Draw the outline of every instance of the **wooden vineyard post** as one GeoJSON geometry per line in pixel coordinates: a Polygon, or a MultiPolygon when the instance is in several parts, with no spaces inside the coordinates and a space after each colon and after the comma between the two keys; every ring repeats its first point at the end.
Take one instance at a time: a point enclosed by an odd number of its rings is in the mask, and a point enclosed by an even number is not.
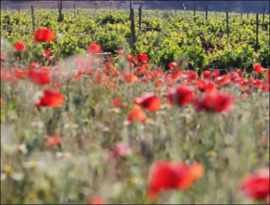
{"type": "Polygon", "coordinates": [[[33,33],[35,30],[35,24],[34,19],[35,21],[34,16],[34,9],[32,5],[31,6],[31,13],[32,19],[33,33]]]}
{"type": "Polygon", "coordinates": [[[60,0],[59,7],[59,17],[58,22],[62,22],[63,21],[62,16],[63,18],[62,13],[62,0],[60,0]]]}
{"type": "Polygon", "coordinates": [[[76,15],[76,7],[74,3],[74,18],[76,15]]]}
{"type": "Polygon", "coordinates": [[[247,12],[247,20],[249,18],[249,14],[247,12]]]}
{"type": "Polygon", "coordinates": [[[265,2],[263,5],[263,23],[264,25],[264,21],[265,11],[265,2]]]}
{"type": "Polygon", "coordinates": [[[227,29],[227,34],[229,38],[229,28],[228,15],[228,11],[226,11],[226,15],[227,29]]]}
{"type": "Polygon", "coordinates": [[[184,7],[185,18],[186,20],[186,7],[184,7]]]}
{"type": "MultiPolygon", "coordinates": [[[[18,7],[18,13],[20,16],[20,7],[18,7]]],[[[19,23],[19,28],[21,29],[20,19],[18,23],[19,23]]]]}
{"type": "Polygon", "coordinates": [[[243,13],[241,11],[241,18],[242,20],[242,15],[243,13]]]}
{"type": "Polygon", "coordinates": [[[132,39],[132,45],[133,49],[134,49],[136,41],[135,30],[134,15],[134,10],[135,9],[131,8],[130,19],[131,17],[131,25],[132,39]]]}
{"type": "Polygon", "coordinates": [[[196,4],[194,2],[194,15],[193,15],[195,18],[196,10],[196,4]]]}
{"type": "Polygon", "coordinates": [[[141,33],[141,24],[142,16],[141,18],[142,12],[142,7],[140,4],[139,11],[139,29],[141,33]]]}
{"type": "Polygon", "coordinates": [[[206,5],[206,21],[208,18],[208,5],[206,5]]]}
{"type": "Polygon", "coordinates": [[[259,51],[258,50],[258,29],[259,25],[258,18],[258,13],[256,13],[256,39],[255,52],[259,51]]]}

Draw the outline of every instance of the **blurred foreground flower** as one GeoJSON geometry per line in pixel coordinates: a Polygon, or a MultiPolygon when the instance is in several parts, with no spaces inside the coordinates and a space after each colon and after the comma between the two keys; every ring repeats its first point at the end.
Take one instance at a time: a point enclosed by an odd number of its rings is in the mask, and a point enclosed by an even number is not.
{"type": "Polygon", "coordinates": [[[93,200],[92,203],[93,204],[97,204],[95,205],[102,204],[103,204],[103,199],[101,198],[97,198],[93,200]]]}
{"type": "Polygon", "coordinates": [[[5,61],[5,57],[4,54],[1,53],[1,62],[4,62],[5,61]]]}
{"type": "Polygon", "coordinates": [[[159,110],[161,106],[162,102],[161,98],[159,97],[154,93],[146,93],[146,94],[140,97],[137,97],[133,99],[133,102],[138,105],[145,109],[153,112],[159,110]]]}
{"type": "Polygon", "coordinates": [[[30,162],[25,162],[23,163],[23,167],[27,168],[31,168],[40,167],[43,165],[44,165],[42,161],[28,161],[30,162]]]}
{"type": "Polygon", "coordinates": [[[148,177],[148,184],[147,195],[149,199],[155,199],[159,193],[166,190],[175,189],[179,189],[184,190],[190,187],[194,181],[200,178],[204,175],[204,167],[199,163],[195,163],[189,166],[182,162],[162,161],[162,160],[156,162],[150,167],[148,177]]]}
{"type": "Polygon", "coordinates": [[[79,127],[79,125],[74,123],[75,122],[69,122],[64,125],[64,129],[73,128],[75,129],[79,127]]]}
{"type": "Polygon", "coordinates": [[[254,71],[257,73],[263,73],[264,72],[264,68],[258,63],[255,63],[253,67],[254,71]]]}
{"type": "Polygon", "coordinates": [[[115,162],[117,156],[122,157],[126,157],[131,155],[132,154],[132,150],[126,145],[121,142],[116,142],[113,150],[110,152],[109,157],[112,162],[115,162]]]}
{"type": "Polygon", "coordinates": [[[87,52],[90,54],[97,54],[101,52],[101,47],[98,45],[93,43],[92,42],[88,48],[87,47],[87,52]]]}
{"type": "Polygon", "coordinates": [[[49,144],[54,145],[58,145],[60,142],[60,138],[58,137],[47,137],[46,139],[49,144]]]}
{"type": "Polygon", "coordinates": [[[28,150],[25,144],[21,144],[19,145],[18,146],[18,151],[24,154],[27,154],[28,150]]]}
{"type": "Polygon", "coordinates": [[[171,105],[175,104],[179,106],[183,106],[191,102],[193,98],[194,92],[195,94],[195,89],[192,87],[184,86],[180,86],[178,87],[174,87],[170,89],[169,90],[167,98],[170,105],[171,103],[171,105]]]}
{"type": "Polygon", "coordinates": [[[130,111],[129,116],[127,120],[129,122],[133,122],[138,121],[144,123],[146,119],[146,115],[142,109],[137,107],[134,108],[130,111]]]}
{"type": "Polygon", "coordinates": [[[57,107],[61,105],[65,102],[65,98],[61,93],[56,91],[44,90],[43,94],[44,94],[42,98],[38,99],[35,101],[35,105],[38,107],[43,106],[53,107],[53,108],[57,107]]]}
{"type": "Polygon", "coordinates": [[[15,77],[19,79],[23,79],[28,77],[29,73],[29,70],[23,70],[19,68],[17,68],[13,69],[13,70],[15,74],[15,77]]]}
{"type": "Polygon", "coordinates": [[[176,62],[173,62],[169,63],[169,66],[171,70],[175,69],[177,67],[177,63],[176,62]]]}
{"type": "Polygon", "coordinates": [[[255,200],[260,200],[267,201],[269,204],[269,183],[270,185],[269,176],[269,168],[261,170],[258,172],[248,176],[242,183],[242,189],[247,197],[248,197],[255,200]]]}
{"type": "Polygon", "coordinates": [[[56,155],[57,158],[64,158],[68,159],[71,158],[71,154],[68,152],[57,152],[56,155]]]}
{"type": "Polygon", "coordinates": [[[21,181],[23,178],[23,174],[21,173],[13,173],[11,176],[12,179],[16,181],[21,181]]]}
{"type": "Polygon", "coordinates": [[[26,46],[22,41],[18,41],[15,45],[14,47],[14,51],[25,51],[26,50],[26,46]]]}
{"type": "Polygon", "coordinates": [[[223,93],[217,92],[212,94],[208,94],[204,95],[200,100],[199,98],[195,99],[193,103],[195,107],[196,111],[202,111],[218,113],[219,112],[230,112],[234,103],[234,99],[233,95],[227,93],[223,93]]]}
{"type": "Polygon", "coordinates": [[[41,42],[49,42],[54,40],[55,34],[55,33],[48,28],[43,28],[45,29],[39,29],[34,32],[35,39],[34,37],[34,43],[41,42]]]}
{"type": "Polygon", "coordinates": [[[28,76],[30,81],[35,84],[41,86],[51,83],[52,79],[51,80],[51,76],[48,72],[44,71],[39,71],[32,69],[31,69],[28,76]]]}

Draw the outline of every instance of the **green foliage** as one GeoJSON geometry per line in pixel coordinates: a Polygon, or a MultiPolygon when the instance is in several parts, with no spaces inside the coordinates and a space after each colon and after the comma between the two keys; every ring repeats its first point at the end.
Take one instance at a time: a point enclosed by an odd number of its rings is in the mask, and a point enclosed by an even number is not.
{"type": "MultiPolygon", "coordinates": [[[[259,49],[257,53],[255,51],[256,37],[255,33],[256,29],[255,15],[252,15],[248,18],[245,17],[241,19],[239,14],[230,14],[229,25],[230,36],[227,36],[227,29],[225,16],[220,14],[215,17],[214,12],[209,12],[208,20],[205,20],[203,15],[198,11],[195,17],[189,18],[184,16],[192,16],[191,12],[176,11],[174,12],[143,10],[142,27],[161,28],[161,32],[153,31],[149,31],[143,34],[138,28],[138,12],[136,9],[135,16],[136,36],[137,40],[133,54],[140,52],[148,53],[150,61],[163,68],[168,69],[168,63],[178,59],[179,55],[185,54],[192,65],[197,69],[201,69],[206,67],[223,68],[235,68],[245,70],[250,67],[256,61],[266,66],[269,64],[269,25],[267,32],[263,27],[259,26],[259,49]]],[[[72,9],[63,11],[64,18],[63,22],[57,22],[58,16],[57,10],[46,10],[35,10],[35,21],[36,29],[42,27],[50,27],[56,34],[56,40],[48,44],[43,44],[43,49],[52,48],[52,54],[57,59],[64,58],[82,52],[93,42],[100,44],[104,52],[108,51],[114,53],[119,49],[131,47],[131,38],[129,10],[94,10],[80,9],[80,15],[75,15],[72,9]]],[[[32,19],[29,10],[21,10],[20,14],[13,11],[5,11],[1,12],[1,34],[13,45],[19,40],[23,41],[31,48],[35,47],[33,42],[32,27],[32,19]]],[[[42,57],[34,53],[29,53],[27,61],[34,59],[38,61],[42,61],[42,57]]],[[[265,18],[265,24],[269,24],[269,19],[265,18]]],[[[261,15],[258,22],[262,23],[261,15]]]]}

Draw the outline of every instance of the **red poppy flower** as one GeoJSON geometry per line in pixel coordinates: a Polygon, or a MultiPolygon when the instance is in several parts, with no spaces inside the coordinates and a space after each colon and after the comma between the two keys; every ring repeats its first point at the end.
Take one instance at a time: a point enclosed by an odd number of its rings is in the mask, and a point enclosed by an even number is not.
{"type": "Polygon", "coordinates": [[[212,73],[213,77],[215,78],[219,76],[220,75],[220,71],[218,70],[214,70],[212,73]]]}
{"type": "Polygon", "coordinates": [[[262,87],[262,90],[265,92],[269,92],[269,84],[268,83],[264,83],[262,87]]]}
{"type": "Polygon", "coordinates": [[[50,55],[51,53],[51,48],[47,48],[49,49],[45,50],[42,56],[45,57],[50,55]]]}
{"type": "Polygon", "coordinates": [[[36,106],[38,107],[43,106],[54,107],[54,108],[59,106],[63,104],[65,102],[65,98],[60,92],[56,91],[51,91],[46,89],[43,93],[44,94],[41,98],[36,100],[35,103],[36,106]]]}
{"type": "Polygon", "coordinates": [[[47,137],[47,142],[53,145],[58,145],[60,141],[59,138],[60,137],[47,137]]]}
{"type": "Polygon", "coordinates": [[[55,37],[55,33],[48,28],[43,28],[45,29],[39,29],[34,32],[35,40],[34,38],[34,43],[39,42],[48,42],[53,41],[55,37]]]}
{"type": "Polygon", "coordinates": [[[4,62],[5,61],[5,57],[4,54],[1,53],[1,62],[4,62]]]}
{"type": "Polygon", "coordinates": [[[244,72],[240,70],[237,70],[239,71],[235,71],[238,73],[239,77],[243,77],[244,76],[244,72]]]}
{"type": "Polygon", "coordinates": [[[155,87],[159,87],[162,86],[162,85],[164,81],[164,79],[161,78],[157,79],[155,85],[154,83],[155,87]]]}
{"type": "Polygon", "coordinates": [[[258,79],[259,80],[255,80],[254,79],[253,84],[256,88],[261,88],[263,85],[263,81],[258,79]]]}
{"type": "Polygon", "coordinates": [[[172,70],[176,68],[177,67],[177,63],[176,62],[173,62],[169,63],[169,68],[172,70]]]}
{"type": "Polygon", "coordinates": [[[207,70],[208,71],[203,71],[202,74],[204,79],[208,79],[211,78],[211,71],[207,70]]]}
{"type": "Polygon", "coordinates": [[[97,198],[93,200],[92,203],[93,204],[98,205],[103,204],[103,199],[101,198],[97,198]]]}
{"type": "Polygon", "coordinates": [[[49,55],[48,60],[52,62],[53,60],[54,62],[54,56],[50,56],[49,55]]]}
{"type": "Polygon", "coordinates": [[[254,86],[254,82],[257,81],[253,78],[250,78],[248,81],[248,83],[249,87],[253,87],[254,86]]]}
{"type": "Polygon", "coordinates": [[[41,65],[37,62],[31,62],[30,67],[29,65],[30,69],[35,69],[39,67],[41,65]]]}
{"type": "Polygon", "coordinates": [[[255,63],[253,67],[254,71],[257,73],[263,73],[264,72],[264,68],[258,63],[255,63]]]}
{"type": "Polygon", "coordinates": [[[221,75],[223,76],[219,76],[215,78],[215,83],[216,83],[222,86],[228,84],[229,84],[230,80],[229,76],[227,75],[221,75]]]}
{"type": "Polygon", "coordinates": [[[135,59],[135,57],[131,55],[127,55],[126,58],[128,61],[133,62],[135,59]]]}
{"type": "Polygon", "coordinates": [[[201,99],[195,99],[193,103],[197,111],[216,112],[230,112],[232,108],[232,106],[234,102],[234,98],[231,94],[216,92],[214,93],[204,95],[201,99]]]}
{"type": "Polygon", "coordinates": [[[1,69],[1,81],[5,82],[9,82],[12,81],[12,75],[8,72],[2,71],[1,69]]]}
{"type": "Polygon", "coordinates": [[[172,78],[174,82],[175,81],[181,77],[183,73],[181,70],[177,69],[175,70],[170,74],[172,74],[172,78]]]}
{"type": "Polygon", "coordinates": [[[239,78],[234,81],[239,84],[239,87],[240,85],[243,90],[247,85],[248,83],[248,80],[244,78],[239,78]]]}
{"type": "Polygon", "coordinates": [[[84,58],[80,57],[78,57],[74,59],[74,62],[78,64],[80,64],[84,63],[84,58]]]}
{"type": "Polygon", "coordinates": [[[209,81],[206,86],[205,93],[213,93],[217,91],[218,91],[219,87],[214,83],[210,81],[209,81]]]}
{"type": "Polygon", "coordinates": [[[117,53],[120,55],[124,55],[124,50],[117,50],[117,53]]]}
{"type": "Polygon", "coordinates": [[[245,99],[245,95],[243,94],[238,97],[241,99],[245,99]]]}
{"type": "Polygon", "coordinates": [[[34,70],[30,70],[29,75],[29,77],[28,75],[30,81],[40,86],[44,86],[43,85],[51,83],[52,79],[51,80],[51,75],[46,72],[42,71],[38,71],[33,69],[34,70]]]}
{"type": "Polygon", "coordinates": [[[14,48],[15,51],[25,51],[26,50],[26,46],[22,41],[18,41],[15,45],[14,48]]]}
{"type": "Polygon", "coordinates": [[[144,123],[146,119],[146,115],[142,109],[137,107],[136,107],[134,108],[133,108],[129,114],[129,116],[127,120],[130,122],[134,122],[136,121],[144,123]]]}
{"type": "Polygon", "coordinates": [[[159,110],[162,102],[161,98],[159,97],[154,93],[146,93],[146,94],[140,97],[134,98],[133,101],[136,104],[147,110],[151,111],[155,111],[159,110]]]}
{"type": "Polygon", "coordinates": [[[245,92],[248,94],[251,94],[251,90],[249,89],[248,88],[245,92]]]}
{"type": "Polygon", "coordinates": [[[188,80],[192,81],[197,79],[198,78],[199,78],[198,74],[194,71],[192,70],[190,70],[186,73],[188,74],[188,80]]]}
{"type": "Polygon", "coordinates": [[[202,92],[204,92],[206,88],[206,81],[202,79],[201,79],[197,81],[195,85],[197,88],[198,86],[198,89],[202,92]]]}
{"type": "Polygon", "coordinates": [[[169,89],[167,97],[169,104],[174,105],[172,104],[177,104],[179,106],[183,106],[191,102],[192,101],[195,90],[193,87],[184,86],[180,86],[178,87],[174,87],[169,89]]]}
{"type": "Polygon", "coordinates": [[[91,43],[89,47],[87,48],[87,52],[90,54],[97,54],[101,52],[101,46],[98,45],[94,43],[91,43]]]}
{"type": "Polygon", "coordinates": [[[236,79],[240,77],[238,73],[235,71],[231,71],[229,74],[229,78],[230,76],[231,81],[235,82],[236,79]]]}
{"type": "Polygon", "coordinates": [[[116,108],[120,107],[120,99],[118,98],[116,98],[112,100],[113,103],[116,108]]]}
{"type": "Polygon", "coordinates": [[[19,79],[23,79],[27,77],[28,77],[29,73],[29,70],[23,70],[19,68],[16,68],[13,70],[15,74],[15,77],[19,79]]]}
{"type": "Polygon", "coordinates": [[[40,69],[40,71],[44,72],[48,74],[51,74],[52,72],[51,68],[47,66],[42,66],[40,69]]]}
{"type": "Polygon", "coordinates": [[[131,72],[127,72],[124,76],[125,81],[129,83],[136,83],[138,79],[138,77],[131,72]]]}
{"type": "Polygon", "coordinates": [[[270,185],[269,178],[269,168],[266,169],[262,170],[261,170],[258,172],[248,176],[242,183],[242,189],[247,197],[257,200],[265,200],[265,201],[269,200],[269,183],[270,185]]]}
{"type": "Polygon", "coordinates": [[[195,85],[201,92],[209,93],[213,93],[217,91],[218,89],[217,85],[214,83],[210,81],[206,81],[201,79],[197,81],[195,85]]]}
{"type": "Polygon", "coordinates": [[[167,190],[175,189],[179,189],[184,190],[190,187],[194,181],[202,177],[204,173],[204,169],[202,165],[198,163],[194,163],[193,165],[189,166],[182,162],[178,162],[166,161],[161,160],[156,162],[150,167],[148,175],[148,181],[147,196],[151,199],[155,199],[160,192],[167,190]]]}
{"type": "Polygon", "coordinates": [[[140,63],[144,63],[143,64],[147,63],[148,59],[149,59],[147,55],[148,54],[144,54],[140,52],[139,52],[137,56],[138,60],[139,58],[140,63]]]}

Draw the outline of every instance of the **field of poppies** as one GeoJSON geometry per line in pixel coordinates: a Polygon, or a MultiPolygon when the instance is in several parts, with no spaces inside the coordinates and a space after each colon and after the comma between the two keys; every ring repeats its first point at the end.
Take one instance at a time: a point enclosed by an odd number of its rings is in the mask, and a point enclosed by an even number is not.
{"type": "MultiPolygon", "coordinates": [[[[102,52],[114,45],[104,41],[105,49],[101,43],[91,42],[78,50],[74,51],[62,40],[68,38],[67,34],[59,38],[59,27],[38,27],[30,36],[17,29],[15,24],[10,25],[13,29],[9,35],[6,25],[1,28],[1,113],[1,204],[61,204],[65,203],[88,204],[214,204],[269,204],[269,68],[268,64],[269,45],[262,45],[257,53],[252,46],[246,46],[253,55],[242,58],[239,64],[229,60],[228,53],[224,54],[228,65],[232,67],[221,70],[213,66],[212,69],[200,65],[192,55],[172,50],[174,60],[159,58],[142,50],[138,51],[140,44],[133,51],[128,44],[115,48],[109,58],[104,57],[102,52]],[[190,71],[190,64],[194,69],[190,71]]],[[[223,36],[221,41],[226,43],[229,37],[223,36]]],[[[191,46],[196,54],[196,43],[191,46]]],[[[64,26],[69,27],[68,22],[63,22],[64,26]]],[[[77,38],[72,37],[73,46],[77,38]]]]}

